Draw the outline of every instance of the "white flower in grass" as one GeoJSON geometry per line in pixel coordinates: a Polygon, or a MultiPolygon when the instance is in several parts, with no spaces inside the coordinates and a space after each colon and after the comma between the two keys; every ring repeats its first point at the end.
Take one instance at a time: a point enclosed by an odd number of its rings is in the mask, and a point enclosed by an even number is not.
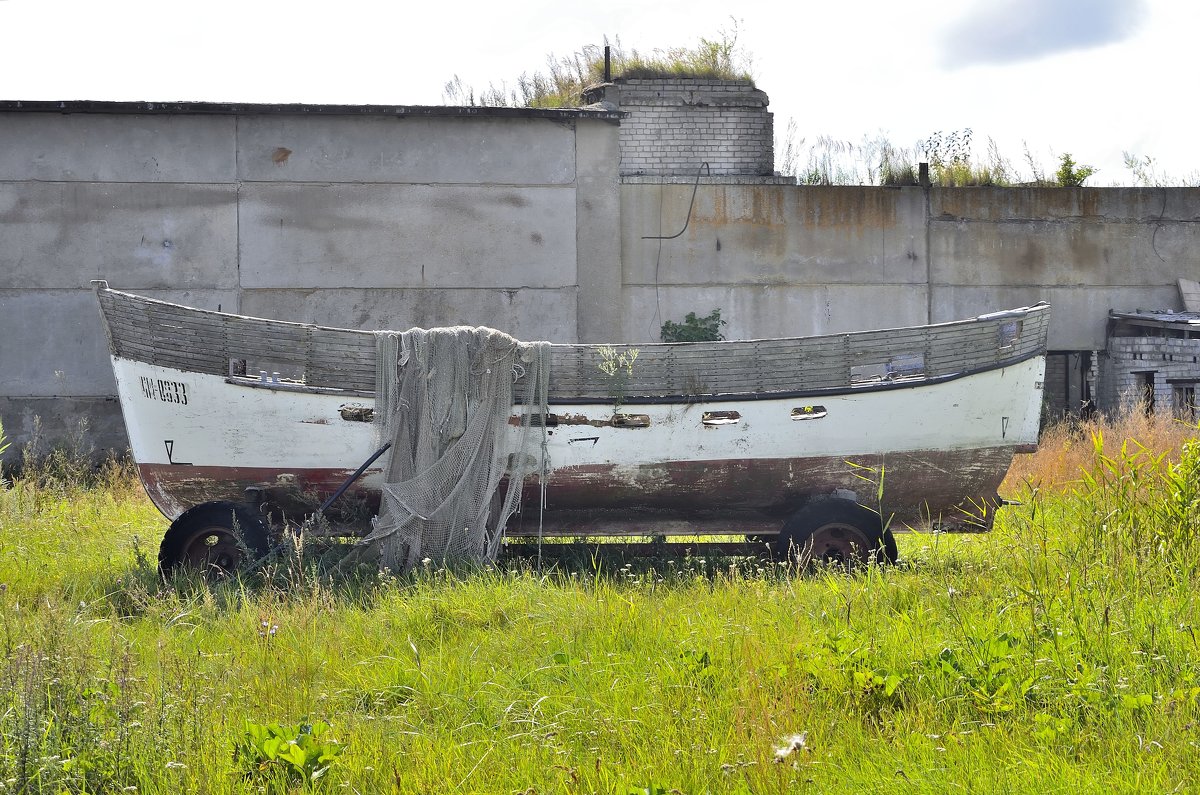
{"type": "Polygon", "coordinates": [[[795,754],[807,749],[807,732],[801,732],[785,739],[785,743],[782,747],[775,749],[775,762],[782,763],[794,754],[795,754]]]}

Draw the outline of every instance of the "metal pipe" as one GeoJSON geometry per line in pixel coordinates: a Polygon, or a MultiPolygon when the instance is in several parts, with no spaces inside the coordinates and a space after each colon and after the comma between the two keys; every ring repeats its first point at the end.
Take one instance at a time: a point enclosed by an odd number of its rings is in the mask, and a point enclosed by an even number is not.
{"type": "Polygon", "coordinates": [[[321,506],[318,510],[318,514],[323,514],[352,484],[360,478],[369,466],[373,463],[386,451],[393,445],[390,441],[381,447],[369,458],[344,482],[340,486],[321,506]]]}

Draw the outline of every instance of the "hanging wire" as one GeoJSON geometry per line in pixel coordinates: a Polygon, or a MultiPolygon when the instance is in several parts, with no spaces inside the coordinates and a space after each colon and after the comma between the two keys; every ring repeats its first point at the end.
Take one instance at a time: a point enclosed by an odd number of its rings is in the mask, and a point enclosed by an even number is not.
{"type": "Polygon", "coordinates": [[[668,236],[644,236],[640,239],[647,240],[671,240],[679,237],[687,230],[692,214],[696,195],[700,182],[701,172],[706,172],[711,177],[710,167],[708,162],[703,162],[698,169],[693,187],[692,195],[684,225],[676,234],[668,236]]]}
{"type": "MultiPolygon", "coordinates": [[[[654,273],[655,297],[655,313],[651,320],[651,324],[648,333],[653,334],[654,326],[661,317],[660,294],[660,282],[659,275],[661,263],[662,241],[675,239],[681,236],[689,226],[702,171],[711,176],[711,170],[708,162],[702,162],[696,173],[691,199],[683,227],[678,233],[668,236],[642,236],[642,240],[658,240],[654,273]]],[[[662,186],[660,183],[659,198],[659,210],[658,215],[661,229],[663,194],[662,186]]]]}

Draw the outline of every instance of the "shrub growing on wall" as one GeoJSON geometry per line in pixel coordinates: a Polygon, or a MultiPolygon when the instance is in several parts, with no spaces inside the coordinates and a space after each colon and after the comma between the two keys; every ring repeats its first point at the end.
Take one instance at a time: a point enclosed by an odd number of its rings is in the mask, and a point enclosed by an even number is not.
{"type": "Polygon", "coordinates": [[[1055,176],[1057,184],[1063,187],[1079,187],[1083,185],[1084,181],[1096,172],[1095,168],[1089,165],[1077,164],[1069,153],[1062,153],[1060,160],[1060,166],[1055,176]]]}
{"type": "Polygon", "coordinates": [[[668,320],[661,327],[660,335],[663,342],[686,342],[717,341],[725,339],[719,328],[727,323],[720,317],[721,309],[714,309],[707,317],[697,317],[696,312],[689,312],[682,323],[678,323],[668,320]]]}

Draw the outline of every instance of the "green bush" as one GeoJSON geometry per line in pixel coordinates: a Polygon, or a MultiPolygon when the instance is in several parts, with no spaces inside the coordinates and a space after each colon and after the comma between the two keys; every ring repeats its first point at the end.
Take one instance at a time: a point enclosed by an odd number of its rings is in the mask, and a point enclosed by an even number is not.
{"type": "Polygon", "coordinates": [[[727,323],[721,319],[721,311],[718,307],[707,316],[702,318],[698,317],[695,312],[689,312],[682,323],[678,323],[668,320],[662,325],[660,333],[661,341],[670,343],[683,342],[718,341],[725,339],[719,328],[727,323]]]}
{"type": "Polygon", "coordinates": [[[1057,184],[1063,187],[1079,187],[1098,170],[1090,165],[1077,164],[1069,153],[1062,153],[1060,160],[1060,166],[1055,176],[1057,184]]]}

